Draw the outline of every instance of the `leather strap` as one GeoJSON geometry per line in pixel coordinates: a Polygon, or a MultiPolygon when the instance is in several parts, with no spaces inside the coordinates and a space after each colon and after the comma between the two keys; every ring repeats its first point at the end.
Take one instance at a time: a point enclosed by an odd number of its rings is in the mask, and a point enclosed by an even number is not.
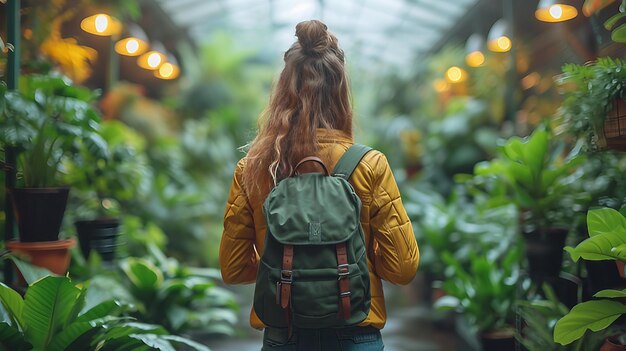
{"type": "Polygon", "coordinates": [[[297,169],[303,164],[307,162],[315,162],[321,165],[324,171],[324,173],[327,177],[330,174],[327,168],[321,159],[317,157],[313,156],[309,156],[304,158],[295,166],[291,175],[292,177],[295,173],[297,176],[297,169]]]}
{"type": "Polygon", "coordinates": [[[336,245],[336,251],[338,266],[339,297],[340,302],[339,305],[339,316],[345,320],[349,320],[351,313],[350,295],[349,276],[349,268],[347,254],[346,243],[344,242],[336,245]]]}
{"type": "Polygon", "coordinates": [[[290,338],[292,334],[291,311],[291,290],[293,279],[292,271],[293,257],[293,245],[284,245],[282,266],[280,288],[280,304],[285,313],[285,319],[288,329],[288,335],[290,338]]]}

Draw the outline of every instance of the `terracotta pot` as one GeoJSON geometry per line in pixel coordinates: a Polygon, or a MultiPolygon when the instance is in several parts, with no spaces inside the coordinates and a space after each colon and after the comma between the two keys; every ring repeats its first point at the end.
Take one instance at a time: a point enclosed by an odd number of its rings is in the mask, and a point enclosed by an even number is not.
{"type": "Polygon", "coordinates": [[[616,340],[618,339],[611,337],[607,337],[604,343],[599,350],[600,351],[626,351],[626,345],[623,345],[616,340]]]}
{"type": "Polygon", "coordinates": [[[10,241],[5,245],[10,251],[18,253],[24,256],[33,265],[45,268],[54,273],[60,275],[65,275],[70,262],[70,254],[69,249],[77,245],[74,239],[63,240],[46,242],[28,242],[10,241]]]}
{"type": "Polygon", "coordinates": [[[622,261],[618,260],[616,260],[616,264],[619,276],[622,278],[626,278],[625,277],[624,271],[626,263],[622,261]]]}

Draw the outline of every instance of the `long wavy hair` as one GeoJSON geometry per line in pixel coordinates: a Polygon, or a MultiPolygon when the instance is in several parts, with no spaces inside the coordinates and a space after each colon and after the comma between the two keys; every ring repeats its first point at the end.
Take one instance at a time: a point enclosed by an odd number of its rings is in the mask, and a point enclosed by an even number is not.
{"type": "Polygon", "coordinates": [[[338,39],[327,30],[327,26],[317,19],[299,23],[296,27],[296,35],[298,39],[284,54],[285,65],[271,95],[269,105],[259,117],[258,126],[258,134],[252,142],[245,158],[245,166],[243,172],[243,185],[249,196],[259,196],[263,199],[277,182],[290,175],[297,162],[308,156],[318,156],[317,128],[337,129],[352,137],[352,109],[350,101],[349,86],[344,66],[344,53],[338,46],[338,39]]]}

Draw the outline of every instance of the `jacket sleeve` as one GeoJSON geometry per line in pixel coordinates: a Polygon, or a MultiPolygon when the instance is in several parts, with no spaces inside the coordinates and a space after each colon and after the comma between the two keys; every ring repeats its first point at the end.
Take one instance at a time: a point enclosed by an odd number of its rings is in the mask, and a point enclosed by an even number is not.
{"type": "Polygon", "coordinates": [[[250,283],[255,282],[258,265],[258,258],[254,247],[255,237],[255,230],[253,217],[251,207],[247,197],[242,187],[242,181],[243,159],[237,165],[230,190],[229,197],[226,205],[224,217],[224,228],[221,240],[219,254],[219,261],[223,280],[227,284],[235,284],[250,283]]]}
{"type": "Polygon", "coordinates": [[[376,273],[383,279],[395,284],[408,284],[415,276],[419,260],[419,251],[410,220],[402,203],[398,187],[385,156],[381,154],[373,168],[375,172],[370,224],[374,243],[374,265],[376,273]]]}

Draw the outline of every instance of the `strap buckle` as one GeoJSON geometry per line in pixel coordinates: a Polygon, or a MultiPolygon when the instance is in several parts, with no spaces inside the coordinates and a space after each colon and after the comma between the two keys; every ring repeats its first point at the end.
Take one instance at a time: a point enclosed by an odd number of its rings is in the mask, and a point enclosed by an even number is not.
{"type": "Polygon", "coordinates": [[[339,265],[338,266],[338,280],[340,280],[346,278],[349,274],[349,264],[341,264],[339,265]]]}
{"type": "Polygon", "coordinates": [[[283,270],[285,269],[281,270],[281,281],[282,283],[291,284],[293,280],[292,271],[293,270],[283,270]]]}
{"type": "Polygon", "coordinates": [[[345,292],[341,292],[340,294],[340,297],[347,297],[351,295],[351,292],[349,291],[345,292]]]}

